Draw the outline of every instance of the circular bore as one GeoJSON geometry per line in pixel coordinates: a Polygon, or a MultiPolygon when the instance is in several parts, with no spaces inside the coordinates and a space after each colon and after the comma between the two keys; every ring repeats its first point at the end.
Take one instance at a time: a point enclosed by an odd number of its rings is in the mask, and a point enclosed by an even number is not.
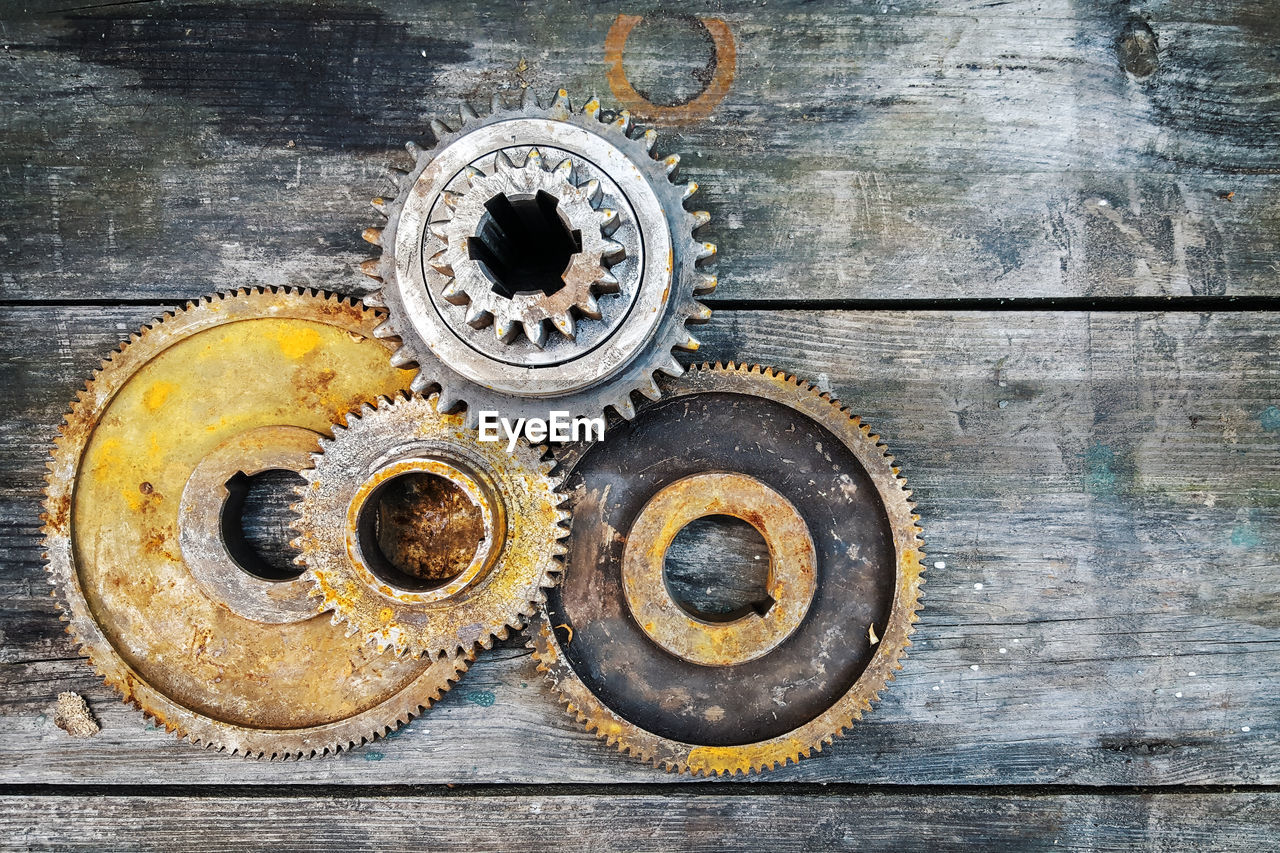
{"type": "Polygon", "coordinates": [[[439,413],[434,398],[395,396],[347,416],[345,425],[334,426],[332,439],[323,439],[312,469],[301,472],[307,481],[299,506],[298,543],[321,609],[334,611],[334,618],[379,648],[431,658],[473,654],[477,645],[488,646],[522,626],[558,573],[567,514],[558,507],[565,500],[538,449],[519,443],[511,454],[500,442],[480,442],[461,416],[439,413]],[[413,471],[443,477],[461,489],[484,516],[484,535],[468,568],[439,587],[400,581],[370,563],[372,547],[361,520],[380,488],[413,471]]]}
{"type": "Polygon", "coordinates": [[[253,575],[232,553],[225,538],[224,515],[229,494],[227,483],[238,473],[252,476],[272,469],[299,472],[311,464],[311,454],[318,450],[319,433],[302,427],[277,425],[252,428],[229,438],[197,463],[183,490],[179,510],[178,531],[183,560],[204,593],[239,616],[255,621],[281,624],[313,619],[316,610],[308,595],[310,584],[301,578],[271,580],[253,575]]]}
{"type": "Polygon", "coordinates": [[[491,488],[485,487],[456,463],[434,458],[410,458],[386,465],[376,471],[358,487],[350,502],[347,514],[347,553],[353,568],[370,588],[390,587],[395,598],[423,603],[448,599],[482,580],[500,551],[505,535],[501,503],[496,500],[491,488]],[[389,565],[373,540],[370,520],[370,510],[376,507],[379,493],[392,481],[413,473],[423,473],[441,478],[457,487],[480,512],[483,534],[468,565],[441,584],[422,583],[389,565]]]}
{"type": "Polygon", "coordinates": [[[533,654],[569,709],[586,727],[621,750],[668,770],[710,775],[757,772],[798,760],[823,747],[859,719],[899,667],[918,608],[922,575],[922,543],[911,497],[879,438],[832,399],[790,376],[757,367],[702,365],[668,388],[663,400],[641,408],[633,422],[616,427],[603,442],[569,449],[561,460],[573,518],[561,584],[550,592],[530,630],[533,654]],[[750,660],[712,666],[687,661],[655,641],[635,617],[626,597],[623,565],[630,535],[649,500],[685,478],[719,472],[743,474],[785,497],[805,525],[814,546],[817,579],[812,600],[798,627],[767,653],[750,660]]]}
{"type": "Polygon", "coordinates": [[[307,757],[339,751],[396,728],[428,706],[465,671],[465,661],[433,662],[378,655],[359,638],[348,638],[325,617],[299,618],[296,584],[255,583],[223,560],[213,520],[220,512],[219,477],[233,466],[227,455],[245,449],[244,465],[298,465],[297,448],[328,431],[332,419],[379,394],[397,393],[412,376],[387,364],[388,347],[371,334],[381,317],[351,301],[305,291],[246,290],[208,298],[145,328],[106,361],[73,405],[56,443],[46,492],[44,533],[52,582],[61,594],[75,640],[107,683],[159,724],[195,743],[255,757],[307,757]],[[210,539],[199,543],[183,526],[197,520],[210,539]]]}
{"type": "MultiPolygon", "coordinates": [[[[699,272],[697,263],[715,254],[714,245],[693,240],[693,231],[709,221],[709,214],[683,209],[696,184],[671,184],[680,157],[672,155],[659,162],[650,154],[656,133],[633,139],[629,114],[622,112],[614,122],[602,123],[600,104],[593,98],[579,111],[573,110],[563,89],[545,110],[528,89],[522,105],[509,109],[495,98],[491,115],[480,117],[465,109],[457,132],[436,121],[437,148],[429,153],[410,145],[417,160],[392,201],[374,200],[389,217],[385,229],[367,229],[365,237],[383,247],[383,256],[362,268],[381,285],[369,298],[388,307],[391,319],[378,333],[401,340],[395,363],[419,366],[413,389],[419,393],[438,388],[442,409],[449,411],[465,401],[469,426],[476,426],[479,410],[497,410],[510,417],[547,417],[553,409],[576,415],[597,415],[610,406],[625,418],[633,414],[632,392],[656,398],[655,373],[682,374],[672,349],[697,349],[698,343],[684,326],[707,321],[711,312],[694,298],[715,288],[715,277],[699,272]],[[472,263],[461,257],[458,235],[449,236],[450,211],[464,207],[474,177],[482,187],[501,169],[501,159],[524,163],[535,152],[547,162],[569,163],[573,186],[610,214],[601,222],[604,256],[611,261],[594,307],[584,299],[572,315],[546,310],[548,318],[569,316],[572,324],[524,327],[527,334],[513,337],[514,313],[497,312],[489,294],[484,307],[472,302],[481,292],[474,282],[459,287],[456,268],[472,263]]],[[[531,295],[525,308],[548,309],[555,298],[531,295]]]]}
{"type": "Polygon", "coordinates": [[[738,473],[709,472],[686,477],[663,488],[646,503],[628,533],[621,569],[623,590],[632,616],[647,636],[664,649],[687,661],[708,666],[726,666],[744,663],[766,655],[793,634],[810,607],[817,585],[816,553],[803,518],[788,500],[758,479],[738,473]],[[731,515],[751,524],[763,537],[771,558],[766,590],[772,602],[764,613],[754,611],[725,623],[695,618],[673,598],[663,576],[665,555],[677,533],[693,520],[711,515],[731,515]]]}

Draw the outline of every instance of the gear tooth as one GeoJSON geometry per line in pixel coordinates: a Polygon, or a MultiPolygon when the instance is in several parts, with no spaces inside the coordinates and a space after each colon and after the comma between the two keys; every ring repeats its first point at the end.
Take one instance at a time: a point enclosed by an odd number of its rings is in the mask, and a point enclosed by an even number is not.
{"type": "Polygon", "coordinates": [[[519,333],[521,328],[519,322],[506,317],[494,316],[493,321],[495,336],[504,343],[510,343],[514,341],[519,333]]]}
{"type": "Polygon", "coordinates": [[[576,324],[572,316],[567,313],[552,316],[552,322],[563,335],[571,340],[576,338],[576,324]]]}
{"type": "Polygon", "coordinates": [[[690,181],[684,185],[682,193],[682,202],[687,200],[695,194],[699,190],[699,185],[694,181],[690,181]]]}
{"type": "Polygon", "coordinates": [[[686,330],[685,339],[676,345],[679,348],[691,352],[696,351],[700,348],[701,342],[686,330]]]}
{"type": "Polygon", "coordinates": [[[388,201],[384,198],[380,196],[371,199],[370,202],[371,206],[379,213],[383,215],[387,215],[388,201]]]}
{"type": "Polygon", "coordinates": [[[494,321],[494,317],[489,311],[474,305],[470,305],[465,316],[465,322],[474,329],[481,329],[486,327],[494,321]]]}
{"type": "Polygon", "coordinates": [[[584,104],[582,110],[583,114],[590,116],[591,118],[598,119],[601,110],[601,106],[598,98],[593,96],[584,104]]]}
{"type": "Polygon", "coordinates": [[[524,331],[526,336],[533,345],[539,349],[542,349],[545,342],[547,333],[544,320],[535,322],[523,322],[524,331]]]}
{"type": "Polygon", "coordinates": [[[603,247],[601,255],[603,259],[611,263],[616,263],[626,256],[626,251],[625,247],[622,243],[606,238],[603,242],[603,247]]]}
{"type": "Polygon", "coordinates": [[[416,161],[426,152],[413,140],[405,141],[405,147],[408,152],[416,161]]]}
{"type": "Polygon", "coordinates": [[[363,261],[360,265],[360,272],[364,275],[379,282],[383,281],[381,274],[381,258],[373,258],[363,261]]]}
{"type": "Polygon", "coordinates": [[[453,276],[454,272],[453,268],[448,262],[446,258],[447,250],[441,250],[428,258],[428,265],[437,272],[445,276],[453,276]]]}
{"type": "Polygon", "coordinates": [[[714,256],[717,252],[717,248],[716,244],[708,242],[696,244],[696,260],[703,260],[714,256]]]}
{"type": "Polygon", "coordinates": [[[464,176],[469,188],[475,188],[482,178],[486,177],[485,173],[472,165],[468,165],[464,170],[464,176]]]}
{"type": "Polygon", "coordinates": [[[577,306],[583,315],[591,319],[601,319],[602,315],[598,301],[594,295],[588,294],[584,301],[577,306]]]}
{"type": "Polygon", "coordinates": [[[431,120],[429,125],[432,132],[438,140],[452,133],[452,129],[441,120],[437,118],[431,120]]]}
{"type": "Polygon", "coordinates": [[[390,320],[385,320],[373,328],[374,336],[380,338],[396,338],[397,334],[390,320]]]}
{"type": "Polygon", "coordinates": [[[516,169],[515,165],[508,154],[500,149],[495,156],[495,174],[502,174],[503,172],[516,169]]]}
{"type": "Polygon", "coordinates": [[[387,179],[396,187],[400,187],[404,180],[410,174],[407,170],[394,166],[387,166],[384,170],[387,179]]]}
{"type": "Polygon", "coordinates": [[[688,316],[688,321],[699,324],[708,322],[711,318],[712,314],[712,310],[704,304],[696,301],[692,301],[690,310],[688,316]]]}
{"type": "Polygon", "coordinates": [[[540,170],[543,169],[543,156],[536,146],[530,149],[526,157],[525,166],[527,167],[531,165],[540,170]]]}
{"type": "Polygon", "coordinates": [[[674,153],[664,158],[663,162],[664,168],[669,178],[673,178],[678,174],[679,166],[681,159],[679,154],[674,153]]]}
{"type": "Polygon", "coordinates": [[[686,368],[676,359],[674,355],[670,355],[665,363],[659,365],[658,370],[663,373],[674,378],[679,378],[685,374],[686,368]]]}
{"type": "Polygon", "coordinates": [[[428,223],[428,229],[432,236],[444,243],[448,244],[448,238],[447,229],[450,223],[450,220],[440,220],[428,223]]]}
{"type": "Polygon", "coordinates": [[[702,210],[691,211],[694,222],[691,230],[696,230],[704,226],[709,223],[711,219],[711,215],[708,211],[702,210]]]}
{"type": "Polygon", "coordinates": [[[714,275],[705,274],[695,278],[693,293],[698,296],[704,296],[712,293],[718,285],[718,278],[714,275]]]}
{"type": "Polygon", "coordinates": [[[553,172],[557,178],[572,183],[574,170],[572,159],[566,157],[555,166],[553,172]]]}
{"type": "Polygon", "coordinates": [[[661,391],[657,383],[653,374],[646,374],[642,379],[641,383],[638,388],[641,394],[651,400],[655,401],[661,398],[661,391]]]}
{"type": "Polygon", "coordinates": [[[365,229],[362,233],[362,237],[365,241],[374,245],[381,245],[381,237],[383,229],[376,227],[371,227],[365,229]]]}
{"type": "Polygon", "coordinates": [[[646,151],[652,153],[654,147],[658,136],[657,131],[653,129],[647,129],[644,133],[642,138],[646,151]]]}
{"type": "Polygon", "coordinates": [[[589,180],[584,184],[580,188],[589,203],[595,206],[599,204],[602,196],[601,184],[599,180],[594,178],[589,180]]]}
{"type": "Polygon", "coordinates": [[[458,203],[461,201],[462,195],[453,191],[446,190],[441,192],[440,197],[446,206],[451,212],[455,210],[458,203]]]}
{"type": "Polygon", "coordinates": [[[607,208],[603,208],[598,211],[600,218],[600,227],[602,234],[609,235],[615,232],[619,225],[620,221],[616,210],[607,208]]]}
{"type": "Polygon", "coordinates": [[[459,109],[460,121],[464,125],[470,121],[478,119],[479,117],[475,110],[471,107],[469,103],[464,100],[460,104],[459,109]]]}
{"type": "Polygon", "coordinates": [[[494,91],[490,97],[489,110],[491,115],[496,114],[504,110],[504,106],[502,100],[498,91],[494,91]]]}
{"type": "Polygon", "coordinates": [[[469,295],[463,290],[461,286],[455,278],[450,278],[441,291],[441,297],[452,304],[459,305],[466,304],[469,300],[469,295]]]}
{"type": "Polygon", "coordinates": [[[567,119],[572,110],[570,99],[567,90],[562,88],[557,91],[550,110],[555,116],[563,120],[567,119]]]}
{"type": "Polygon", "coordinates": [[[438,412],[444,414],[451,413],[457,406],[460,401],[448,390],[443,387],[435,397],[435,407],[438,412]]]}
{"type": "Polygon", "coordinates": [[[541,103],[536,93],[532,87],[525,87],[522,93],[522,108],[526,110],[541,109],[541,103]]]}
{"type": "Polygon", "coordinates": [[[618,114],[612,125],[617,128],[625,135],[629,135],[633,127],[631,114],[629,110],[623,109],[618,114]]]}
{"type": "Polygon", "coordinates": [[[404,348],[398,348],[390,357],[390,362],[394,367],[401,368],[409,366],[416,366],[416,362],[413,356],[404,348]]]}
{"type": "Polygon", "coordinates": [[[415,376],[411,382],[411,392],[421,394],[425,392],[435,384],[431,379],[420,372],[415,376]]]}
{"type": "Polygon", "coordinates": [[[602,266],[600,272],[594,283],[597,291],[601,293],[617,293],[620,289],[620,281],[602,266]]]}
{"type": "Polygon", "coordinates": [[[617,413],[621,417],[629,421],[635,418],[635,410],[628,391],[622,397],[612,403],[612,407],[617,413]]]}

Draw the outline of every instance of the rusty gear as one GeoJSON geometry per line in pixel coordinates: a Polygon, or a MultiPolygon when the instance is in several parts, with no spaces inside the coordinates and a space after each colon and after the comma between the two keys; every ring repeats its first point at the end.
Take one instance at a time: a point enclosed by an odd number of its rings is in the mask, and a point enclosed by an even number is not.
{"type": "Polygon", "coordinates": [[[388,217],[384,228],[367,228],[364,238],[382,247],[382,257],[364,263],[362,270],[380,284],[365,300],[389,308],[390,320],[376,333],[400,340],[394,363],[418,366],[414,391],[438,389],[442,411],[466,402],[468,426],[476,426],[479,410],[494,410],[512,418],[547,417],[552,409],[579,416],[597,416],[609,406],[626,419],[634,414],[632,392],[657,399],[656,372],[677,376],[684,371],[672,351],[699,346],[685,324],[707,322],[711,311],[695,297],[712,291],[717,280],[697,267],[715,254],[715,245],[694,240],[693,233],[710,219],[708,213],[685,211],[684,204],[698,185],[672,183],[680,157],[653,158],[654,130],[635,138],[627,111],[606,122],[595,97],[575,111],[563,89],[546,109],[528,89],[521,105],[509,108],[495,95],[490,114],[480,117],[464,106],[458,129],[433,121],[438,146],[430,152],[409,144],[415,164],[397,184],[395,200],[374,199],[374,206],[388,217]],[[524,277],[532,257],[573,236],[579,253],[542,256],[536,265],[551,277],[541,290],[505,280],[494,270],[508,259],[524,277]],[[530,187],[513,184],[505,162],[524,163],[517,176],[530,187]],[[579,195],[589,200],[595,217],[580,209],[579,195]],[[530,233],[545,233],[554,239],[528,239],[530,233]],[[555,171],[543,172],[542,161],[558,165],[555,171]],[[510,231],[528,232],[515,240],[510,231]]]}
{"type": "Polygon", "coordinates": [[[770,368],[704,364],[673,384],[664,400],[641,407],[632,423],[619,426],[602,442],[567,450],[562,461],[573,519],[561,585],[550,592],[530,630],[533,655],[577,720],[610,744],[657,767],[701,775],[731,775],[772,769],[819,751],[862,716],[900,666],[919,605],[923,569],[921,533],[910,494],[880,439],[836,401],[807,384],[770,368]],[[691,519],[714,514],[734,515],[758,528],[770,549],[769,601],[725,623],[691,615],[663,586],[662,565],[671,538],[691,519]]]}
{"type": "Polygon", "coordinates": [[[303,468],[333,419],[377,396],[405,389],[412,375],[389,365],[389,346],[372,336],[380,315],[346,299],[306,291],[255,289],[206,298],[145,327],[104,361],[68,413],[49,462],[43,526],[50,578],[62,598],[69,631],[106,683],[164,728],[199,745],[260,758],[309,757],[338,751],[394,730],[436,700],[466,670],[466,660],[428,661],[380,655],[314,613],[303,578],[269,578],[235,556],[221,529],[229,478],[242,471],[303,468]]]}
{"type": "Polygon", "coordinates": [[[334,620],[381,649],[451,658],[471,654],[523,626],[558,575],[568,514],[559,508],[564,499],[540,451],[522,442],[510,454],[501,442],[480,442],[461,416],[438,413],[435,400],[414,396],[382,400],[346,417],[346,425],[335,426],[333,439],[323,439],[312,469],[304,470],[296,542],[322,608],[334,611],[334,620]],[[399,529],[426,536],[417,559],[399,529]],[[393,489],[406,496],[400,503],[385,500],[393,489]],[[398,548],[401,560],[386,552],[398,548]],[[454,564],[440,565],[450,554],[454,564]]]}

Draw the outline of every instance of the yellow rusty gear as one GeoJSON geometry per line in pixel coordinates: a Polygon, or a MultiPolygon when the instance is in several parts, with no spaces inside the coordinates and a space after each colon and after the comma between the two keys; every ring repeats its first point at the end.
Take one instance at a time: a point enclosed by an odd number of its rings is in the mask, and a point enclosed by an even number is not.
{"type": "Polygon", "coordinates": [[[522,626],[558,575],[568,514],[559,508],[564,499],[541,450],[522,441],[509,453],[503,441],[481,442],[462,414],[440,414],[436,397],[396,396],[349,414],[313,456],[315,467],[305,470],[294,543],[314,585],[320,608],[333,611],[335,620],[378,647],[432,658],[471,655],[522,626]],[[420,551],[436,559],[464,544],[458,566],[430,574],[405,571],[386,555],[378,540],[378,524],[385,522],[379,496],[394,484],[410,478],[449,485],[451,493],[477,520],[466,543],[457,540],[467,525],[459,523],[458,504],[437,499],[414,508],[408,534],[394,545],[403,550],[406,538],[423,538],[420,551]],[[435,521],[440,529],[423,533],[435,521]]]}
{"type": "MultiPolygon", "coordinates": [[[[715,745],[656,733],[621,715],[616,680],[606,690],[593,690],[587,681],[602,677],[599,668],[630,684],[644,677],[626,649],[650,643],[663,650],[643,653],[657,670],[694,663],[693,671],[716,672],[718,663],[767,666],[777,638],[763,635],[749,654],[729,646],[715,646],[734,660],[709,661],[690,651],[709,638],[662,637],[653,624],[638,625],[634,595],[613,611],[601,609],[603,600],[621,598],[628,580],[623,555],[628,552],[628,536],[645,524],[644,512],[628,531],[603,522],[595,515],[612,512],[635,497],[618,492],[636,477],[613,472],[607,488],[588,487],[579,472],[592,447],[572,448],[562,455],[575,525],[556,601],[574,580],[574,572],[590,574],[585,620],[572,625],[553,601],[546,602],[530,625],[530,649],[572,715],[590,731],[619,750],[671,772],[729,776],[763,771],[798,761],[830,744],[866,712],[901,665],[920,604],[923,568],[923,541],[910,491],[879,437],[831,396],[802,381],[771,368],[721,363],[697,366],[668,387],[664,400],[644,408],[668,413],[665,426],[689,417],[690,401],[708,394],[707,421],[712,423],[737,406],[731,398],[760,398],[790,408],[793,425],[803,420],[815,425],[813,435],[832,436],[849,451],[877,492],[892,543],[883,563],[895,576],[884,579],[886,624],[858,625],[867,646],[867,663],[851,683],[841,682],[835,699],[789,729],[753,742],[715,745]],[[581,643],[603,643],[608,655],[588,677],[575,668],[573,657],[584,654],[581,643]],[[574,555],[580,546],[584,556],[615,555],[577,566],[574,555]],[[602,535],[578,530],[579,524],[606,528],[602,535]],[[600,545],[582,545],[583,534],[600,539],[600,545]]],[[[663,458],[643,457],[646,505],[661,505],[666,496],[684,500],[682,485],[698,478],[682,468],[673,484],[661,487],[663,458]]],[[[683,714],[689,701],[680,685],[667,695],[650,687],[638,693],[645,701],[627,706],[659,717],[677,705],[683,714]]],[[[724,512],[725,500],[744,494],[734,482],[724,489],[710,482],[693,490],[704,506],[688,515],[724,512]]],[[[714,428],[700,422],[687,430],[699,439],[671,452],[687,469],[689,453],[717,444],[714,428]]],[[[612,432],[599,447],[622,441],[646,428],[643,408],[626,430],[612,432]]],[[[749,437],[729,427],[726,460],[740,458],[749,437]]],[[[726,703],[718,718],[730,723],[738,709],[726,703]]],[[[818,444],[818,455],[830,462],[833,447],[818,444]]],[[[627,459],[640,452],[640,440],[626,447],[627,459]]],[[[706,629],[719,629],[724,623],[708,623],[706,629]]],[[[778,512],[785,522],[793,509],[778,512]]],[[[818,583],[823,584],[823,568],[819,565],[818,583]]],[[[654,426],[652,435],[669,435],[654,426]]],[[[733,683],[732,671],[722,677],[733,683]]]]}
{"type": "Polygon", "coordinates": [[[395,729],[435,701],[466,670],[467,660],[430,661],[381,656],[316,613],[303,582],[254,577],[239,568],[219,533],[226,471],[303,468],[333,420],[375,398],[407,388],[413,374],[389,365],[390,347],[372,334],[384,316],[345,298],[298,290],[248,289],[195,301],[143,328],[106,359],[69,410],[49,462],[43,527],[50,579],[61,595],[69,631],[107,684],[166,729],[197,744],[255,757],[307,757],[340,751],[395,729]]]}

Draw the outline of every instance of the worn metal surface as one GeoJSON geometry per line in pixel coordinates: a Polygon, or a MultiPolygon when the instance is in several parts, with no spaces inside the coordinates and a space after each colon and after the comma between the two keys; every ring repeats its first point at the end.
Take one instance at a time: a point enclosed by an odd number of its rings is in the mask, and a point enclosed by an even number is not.
{"type": "Polygon", "coordinates": [[[478,410],[498,410],[508,417],[546,417],[553,408],[591,417],[611,407],[625,418],[633,414],[632,392],[656,398],[655,372],[679,375],[683,369],[672,353],[675,348],[694,350],[698,344],[685,325],[707,321],[711,312],[694,298],[715,288],[715,278],[698,270],[698,263],[714,255],[716,246],[693,239],[693,232],[710,220],[708,214],[683,209],[698,184],[672,184],[680,159],[676,154],[656,161],[651,153],[657,132],[647,131],[636,139],[628,112],[605,115],[595,97],[576,110],[563,89],[545,109],[527,88],[520,106],[510,107],[495,95],[489,116],[480,117],[464,106],[457,130],[437,121],[432,126],[439,144],[430,152],[409,146],[415,157],[413,171],[400,181],[396,200],[374,202],[388,216],[385,229],[366,229],[365,238],[383,247],[383,255],[363,268],[381,284],[370,299],[388,307],[391,317],[377,334],[400,339],[396,364],[417,363],[416,392],[438,387],[442,408],[449,410],[466,401],[468,423],[474,427],[478,410]],[[467,171],[495,159],[499,151],[520,163],[534,146],[548,158],[570,159],[582,182],[597,181],[607,209],[619,211],[618,227],[608,239],[622,248],[605,247],[616,257],[609,276],[637,281],[633,288],[598,300],[599,321],[584,315],[570,336],[546,339],[541,332],[507,340],[511,327],[502,327],[497,336],[482,328],[486,320],[468,304],[453,304],[457,257],[449,261],[449,246],[459,242],[447,236],[447,209],[471,186],[467,171]]]}
{"type": "Polygon", "coordinates": [[[110,356],[76,399],[57,440],[47,480],[44,533],[50,577],[65,605],[71,633],[107,684],[161,725],[194,743],[257,757],[303,757],[338,751],[396,728],[439,697],[466,668],[466,660],[402,660],[374,653],[358,638],[348,638],[324,616],[300,617],[297,606],[306,603],[306,585],[257,579],[208,592],[235,574],[219,522],[226,493],[198,502],[183,494],[194,477],[199,489],[236,468],[226,457],[243,452],[245,467],[299,466],[298,435],[318,438],[335,418],[379,394],[396,393],[407,386],[411,374],[388,365],[388,348],[371,334],[380,316],[348,299],[300,291],[246,290],[197,302],[146,327],[110,356]],[[188,522],[217,540],[197,543],[179,533],[188,522]]]}
{"type": "MultiPolygon", "coordinates": [[[[626,246],[606,237],[625,222],[634,231],[634,215],[609,208],[601,209],[601,180],[574,177],[586,165],[555,148],[545,154],[535,147],[527,151],[524,163],[517,168],[503,149],[470,164],[463,172],[468,186],[460,196],[442,195],[446,220],[428,223],[446,247],[427,261],[437,272],[453,278],[439,294],[452,304],[468,306],[465,323],[476,328],[492,327],[493,334],[504,343],[511,343],[521,332],[539,352],[545,348],[549,325],[576,344],[577,319],[602,320],[602,313],[596,297],[605,292],[624,294],[628,300],[634,297],[642,264],[628,264],[625,288],[609,270],[626,257],[626,246]],[[488,207],[501,196],[509,211],[513,201],[539,204],[539,215],[562,219],[561,234],[578,240],[565,268],[555,272],[560,288],[548,294],[539,288],[500,294],[489,269],[482,267],[470,241],[480,240],[498,256],[489,262],[518,267],[541,248],[506,232],[488,207]],[[551,210],[541,210],[544,197],[555,203],[551,210]]],[[[508,226],[528,231],[518,215],[508,226]]]]}
{"type": "MultiPolygon", "coordinates": [[[[921,532],[908,489],[879,438],[830,396],[784,373],[758,367],[704,364],[673,385],[663,400],[640,409],[635,420],[588,448],[570,450],[563,459],[573,515],[572,534],[561,586],[551,591],[529,631],[534,655],[572,714],[601,738],[654,766],[701,775],[750,773],[781,766],[820,750],[863,715],[901,663],[919,604],[923,568],[921,532]],[[816,552],[817,583],[802,620],[786,641],[754,658],[740,648],[710,666],[683,660],[656,643],[628,608],[626,557],[628,538],[645,505],[686,478],[724,470],[748,476],[785,496],[803,519],[816,552]]],[[[743,499],[740,515],[750,521],[756,499],[743,499]]],[[[686,632],[713,634],[689,620],[686,632]]]]}
{"type": "Polygon", "coordinates": [[[384,399],[347,416],[345,425],[335,425],[332,439],[322,439],[312,467],[302,472],[307,484],[300,489],[296,544],[309,571],[320,606],[365,642],[375,643],[378,649],[449,658],[468,657],[523,625],[559,571],[568,514],[559,508],[564,498],[539,449],[520,443],[511,454],[501,442],[480,443],[461,415],[441,414],[435,400],[415,396],[384,399]],[[477,507],[483,520],[483,534],[467,564],[441,581],[424,582],[390,564],[372,541],[367,519],[382,488],[411,473],[447,479],[477,507]]]}

